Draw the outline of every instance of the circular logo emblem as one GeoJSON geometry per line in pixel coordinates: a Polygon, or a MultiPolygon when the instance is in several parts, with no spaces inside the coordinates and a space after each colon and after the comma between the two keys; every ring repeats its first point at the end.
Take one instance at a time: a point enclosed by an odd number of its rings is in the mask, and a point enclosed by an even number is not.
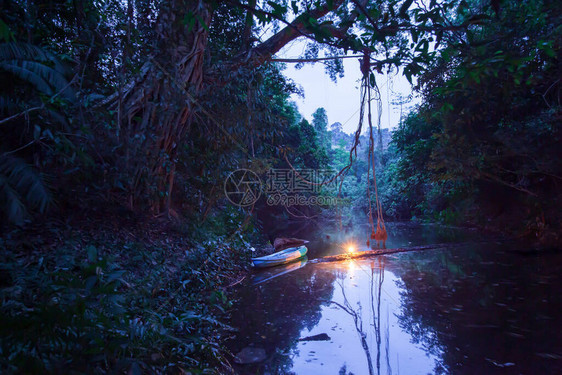
{"type": "Polygon", "coordinates": [[[253,205],[259,198],[261,194],[261,181],[256,173],[250,170],[244,169],[238,169],[229,174],[225,182],[224,188],[225,194],[228,200],[235,205],[243,207],[253,205]]]}

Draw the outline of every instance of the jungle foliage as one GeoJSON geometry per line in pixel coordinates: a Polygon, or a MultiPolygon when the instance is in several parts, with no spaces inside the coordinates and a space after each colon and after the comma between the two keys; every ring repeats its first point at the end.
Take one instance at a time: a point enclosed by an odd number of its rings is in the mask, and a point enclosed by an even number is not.
{"type": "MultiPolygon", "coordinates": [[[[55,191],[59,208],[66,209],[71,205],[91,206],[90,200],[101,200],[133,210],[174,217],[203,215],[224,198],[216,187],[225,179],[227,172],[238,167],[267,168],[278,156],[278,148],[298,116],[287,100],[290,93],[298,91],[298,87],[282,76],[280,64],[268,63],[281,48],[297,38],[308,41],[304,58],[328,57],[349,52],[371,56],[372,66],[380,70],[384,65],[401,66],[408,77],[420,73],[434,55],[429,45],[474,27],[479,9],[459,21],[451,17],[458,5],[456,1],[419,6],[411,1],[377,1],[281,2],[197,1],[175,0],[170,2],[130,0],[125,2],[7,1],[3,3],[0,68],[4,84],[1,93],[2,127],[8,136],[2,139],[1,149],[51,177],[50,190],[55,191]]],[[[334,79],[341,73],[341,59],[326,61],[327,68],[334,79]]],[[[3,219],[22,223],[21,215],[12,210],[3,219]]],[[[326,148],[327,142],[323,132],[321,142],[326,148]]]]}
{"type": "MultiPolygon", "coordinates": [[[[339,55],[353,52],[367,61],[365,74],[390,68],[399,69],[422,90],[424,103],[402,123],[388,149],[377,155],[378,182],[387,216],[403,219],[419,216],[452,222],[505,217],[516,210],[534,233],[558,227],[560,165],[560,6],[557,1],[515,2],[377,0],[287,1],[136,0],[118,1],[2,1],[0,29],[0,139],[1,283],[3,324],[0,371],[58,373],[63,368],[78,372],[156,372],[207,371],[214,367],[228,369],[228,355],[218,344],[229,329],[217,321],[229,303],[222,284],[237,274],[227,266],[248,260],[247,236],[256,232],[251,211],[229,205],[223,190],[224,181],[233,169],[248,168],[262,174],[272,167],[287,167],[284,155],[299,168],[344,168],[349,162],[349,145],[332,142],[325,111],[318,110],[309,124],[288,98],[300,88],[282,75],[283,64],[274,61],[275,54],[294,39],[306,40],[305,59],[334,58],[325,62],[329,76],[336,80],[343,70],[339,55]]],[[[351,208],[366,211],[365,135],[342,191],[352,202],[351,208]]]]}
{"type": "Polygon", "coordinates": [[[412,215],[435,219],[454,224],[470,222],[494,228],[502,228],[556,241],[560,226],[560,180],[562,173],[560,141],[562,128],[561,83],[562,9],[558,1],[517,2],[503,1],[499,13],[488,12],[492,20],[467,33],[466,38],[448,41],[429,69],[419,77],[418,86],[424,97],[421,106],[406,118],[394,135],[394,146],[398,152],[396,181],[400,183],[412,215]]]}

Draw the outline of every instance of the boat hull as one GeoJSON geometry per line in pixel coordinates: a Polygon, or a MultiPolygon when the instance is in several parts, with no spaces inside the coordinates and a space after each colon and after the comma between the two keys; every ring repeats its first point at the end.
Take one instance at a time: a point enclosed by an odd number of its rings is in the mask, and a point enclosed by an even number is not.
{"type": "Polygon", "coordinates": [[[252,263],[254,267],[261,268],[271,267],[289,263],[293,262],[302,258],[307,254],[307,248],[304,246],[298,246],[300,247],[286,249],[264,257],[252,258],[252,263]]]}

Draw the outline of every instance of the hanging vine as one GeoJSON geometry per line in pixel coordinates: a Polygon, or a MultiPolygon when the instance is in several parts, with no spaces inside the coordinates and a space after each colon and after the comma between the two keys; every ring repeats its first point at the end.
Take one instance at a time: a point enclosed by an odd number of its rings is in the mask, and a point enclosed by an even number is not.
{"type": "MultiPolygon", "coordinates": [[[[368,239],[367,244],[370,245],[373,240],[384,247],[388,236],[385,225],[382,210],[382,206],[378,194],[378,190],[375,169],[375,152],[374,129],[372,119],[371,101],[375,100],[377,104],[377,121],[378,143],[379,151],[382,156],[382,133],[381,129],[382,107],[382,97],[375,76],[371,70],[372,65],[369,51],[365,50],[363,54],[363,58],[359,59],[362,75],[358,126],[354,134],[354,140],[349,155],[349,163],[330,179],[325,181],[319,182],[310,181],[303,177],[294,167],[288,158],[286,150],[282,148],[281,152],[286,162],[292,170],[296,177],[307,184],[318,186],[326,185],[335,181],[340,177],[337,199],[340,199],[343,183],[346,175],[357,156],[357,148],[360,142],[360,136],[362,131],[365,111],[365,105],[368,110],[369,140],[369,145],[367,179],[367,186],[366,191],[369,208],[369,222],[371,227],[370,242],[368,239]],[[376,215],[377,219],[375,228],[372,203],[370,176],[371,172],[373,177],[376,215]],[[374,96],[371,94],[374,90],[374,96]]],[[[336,214],[341,227],[341,214],[339,208],[339,204],[336,207],[336,214]]],[[[379,71],[382,66],[377,65],[379,71]]]]}

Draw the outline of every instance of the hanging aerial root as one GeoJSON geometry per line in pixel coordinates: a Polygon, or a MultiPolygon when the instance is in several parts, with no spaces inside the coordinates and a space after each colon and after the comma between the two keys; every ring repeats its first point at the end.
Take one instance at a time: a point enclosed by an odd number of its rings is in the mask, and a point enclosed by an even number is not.
{"type": "Polygon", "coordinates": [[[378,190],[375,167],[375,152],[371,105],[371,90],[375,90],[375,99],[377,102],[378,128],[380,151],[382,155],[382,146],[380,125],[381,121],[382,106],[381,95],[375,80],[370,80],[369,73],[370,75],[368,59],[367,53],[362,61],[361,68],[363,75],[363,81],[362,85],[367,89],[367,96],[369,135],[369,153],[368,157],[367,186],[367,195],[369,207],[369,221],[371,228],[370,240],[366,240],[369,246],[373,240],[377,242],[377,246],[382,245],[384,248],[388,236],[384,222],[382,207],[378,194],[378,190]],[[373,181],[375,193],[377,220],[377,225],[375,229],[373,216],[370,181],[370,174],[372,170],[373,181]]]}
{"type": "MultiPolygon", "coordinates": [[[[366,103],[368,107],[369,137],[369,157],[368,155],[369,166],[367,176],[367,196],[369,207],[369,218],[371,229],[370,239],[378,242],[382,241],[384,247],[387,238],[387,234],[384,222],[381,204],[378,195],[378,191],[375,170],[374,144],[373,129],[371,109],[371,89],[375,90],[375,99],[378,104],[378,125],[379,143],[382,154],[382,140],[380,127],[382,110],[382,102],[380,92],[375,82],[371,82],[371,67],[370,52],[365,49],[362,60],[360,58],[360,67],[362,74],[362,79],[360,101],[360,111],[358,127],[355,133],[353,144],[349,153],[349,163],[330,179],[319,183],[307,180],[295,169],[289,160],[285,149],[281,149],[281,153],[286,162],[298,178],[303,182],[310,185],[320,186],[325,185],[337,180],[338,177],[342,177],[339,184],[338,195],[338,199],[341,195],[341,192],[345,176],[353,164],[354,156],[357,157],[357,149],[362,130],[366,103]],[[375,229],[371,195],[370,188],[370,175],[372,169],[372,173],[375,191],[377,222],[375,229]]],[[[294,214],[287,210],[291,215],[295,216],[294,214]]],[[[368,246],[371,241],[367,240],[368,246]]],[[[340,218],[340,228],[341,226],[341,216],[340,218]]]]}

